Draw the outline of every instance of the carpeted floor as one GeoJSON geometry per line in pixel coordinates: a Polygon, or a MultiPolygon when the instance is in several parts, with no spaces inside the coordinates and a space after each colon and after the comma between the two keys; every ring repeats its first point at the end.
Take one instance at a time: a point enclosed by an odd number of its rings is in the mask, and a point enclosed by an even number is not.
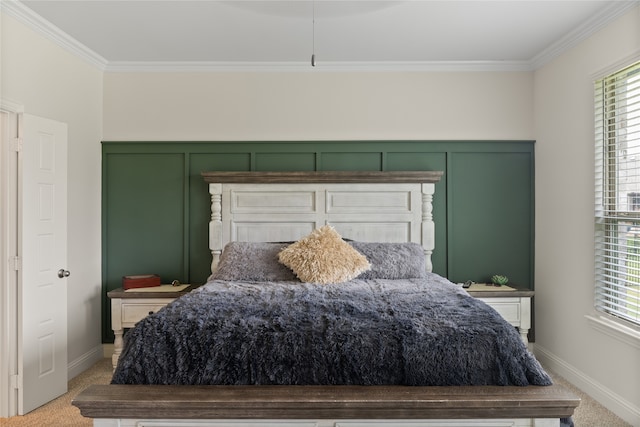
{"type": "MultiPolygon", "coordinates": [[[[71,404],[72,399],[81,391],[91,384],[106,384],[110,382],[112,372],[111,359],[105,358],[86,371],[69,382],[68,392],[64,395],[24,416],[18,416],[10,418],[0,418],[0,427],[61,427],[92,426],[92,420],[82,417],[78,409],[71,404]]],[[[633,427],[621,419],[571,384],[559,376],[550,372],[555,382],[563,385],[579,396],[582,400],[573,417],[576,427],[633,427]]]]}
{"type": "Polygon", "coordinates": [[[553,372],[546,370],[553,378],[554,383],[562,385],[566,387],[581,398],[581,402],[579,406],[576,410],[573,417],[575,427],[633,427],[631,424],[627,423],[572,384],[553,372]]]}
{"type": "Polygon", "coordinates": [[[91,368],[80,375],[72,379],[68,385],[68,392],[56,399],[23,416],[19,416],[8,418],[0,418],[0,427],[69,427],[92,426],[92,420],[81,415],[79,409],[71,404],[72,399],[83,390],[91,384],[108,384],[111,378],[112,370],[111,358],[105,358],[97,363],[91,368]]]}

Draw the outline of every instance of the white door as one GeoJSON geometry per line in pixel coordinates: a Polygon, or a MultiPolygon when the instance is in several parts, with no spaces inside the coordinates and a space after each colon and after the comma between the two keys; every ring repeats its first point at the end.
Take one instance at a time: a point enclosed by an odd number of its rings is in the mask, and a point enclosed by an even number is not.
{"type": "Polygon", "coordinates": [[[18,413],[25,414],[67,391],[67,266],[67,126],[62,123],[25,114],[22,117],[22,147],[19,153],[19,226],[19,250],[21,262],[18,297],[18,380],[19,384],[18,413]]]}

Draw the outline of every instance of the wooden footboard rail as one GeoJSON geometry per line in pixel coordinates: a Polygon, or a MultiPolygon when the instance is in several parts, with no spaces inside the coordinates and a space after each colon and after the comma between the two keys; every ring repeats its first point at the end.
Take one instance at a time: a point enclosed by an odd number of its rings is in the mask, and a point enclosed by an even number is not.
{"type": "Polygon", "coordinates": [[[426,419],[562,418],[571,416],[580,402],[579,398],[559,385],[518,387],[477,386],[424,387],[388,386],[173,386],[151,385],[91,385],[77,396],[72,402],[85,417],[103,419],[253,419],[404,419],[409,420],[426,419]]]}

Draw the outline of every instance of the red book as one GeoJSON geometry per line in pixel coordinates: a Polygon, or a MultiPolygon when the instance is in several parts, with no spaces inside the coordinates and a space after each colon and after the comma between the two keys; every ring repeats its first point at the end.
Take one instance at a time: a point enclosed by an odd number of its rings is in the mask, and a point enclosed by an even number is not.
{"type": "Polygon", "coordinates": [[[146,275],[135,275],[123,276],[122,283],[124,290],[136,288],[142,288],[160,286],[161,282],[160,276],[155,274],[148,274],[146,275]]]}

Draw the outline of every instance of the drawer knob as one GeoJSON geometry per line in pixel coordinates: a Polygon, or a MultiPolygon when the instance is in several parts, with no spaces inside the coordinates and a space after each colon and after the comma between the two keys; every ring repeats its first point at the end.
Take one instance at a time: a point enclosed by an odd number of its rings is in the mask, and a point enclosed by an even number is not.
{"type": "Polygon", "coordinates": [[[148,311],[150,312],[147,314],[151,315],[155,313],[153,311],[148,311]]]}

